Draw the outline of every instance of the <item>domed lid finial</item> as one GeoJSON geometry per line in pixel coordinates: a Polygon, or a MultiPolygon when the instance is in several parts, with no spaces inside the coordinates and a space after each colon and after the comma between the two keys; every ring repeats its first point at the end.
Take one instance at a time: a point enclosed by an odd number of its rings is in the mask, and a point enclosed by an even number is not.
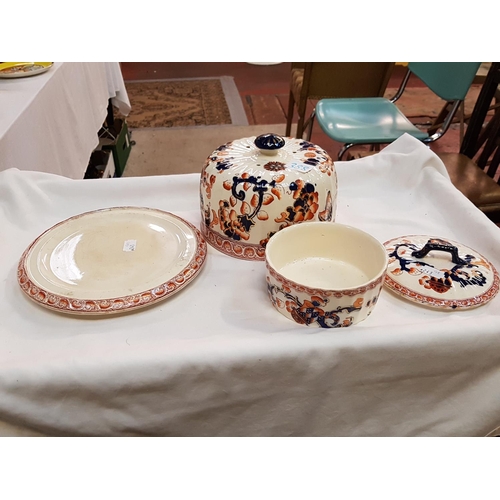
{"type": "Polygon", "coordinates": [[[276,134],[272,133],[269,133],[260,135],[255,139],[254,143],[256,147],[260,150],[260,152],[266,155],[273,155],[277,154],[278,150],[282,148],[285,144],[285,140],[280,136],[276,134]]]}

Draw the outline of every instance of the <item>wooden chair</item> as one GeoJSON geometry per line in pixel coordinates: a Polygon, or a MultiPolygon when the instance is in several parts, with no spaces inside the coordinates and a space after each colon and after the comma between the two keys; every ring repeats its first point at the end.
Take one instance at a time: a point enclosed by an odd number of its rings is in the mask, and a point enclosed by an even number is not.
{"type": "Polygon", "coordinates": [[[389,81],[395,63],[385,62],[309,62],[307,63],[292,63],[286,130],[286,136],[290,136],[295,107],[297,108],[298,118],[297,128],[295,138],[302,138],[307,127],[308,129],[307,139],[310,139],[314,120],[314,106],[312,112],[306,120],[307,107],[309,100],[319,100],[323,98],[360,97],[378,97],[383,96],[389,81]]]}
{"type": "Polygon", "coordinates": [[[500,82],[500,63],[492,63],[482,87],[468,124],[460,149],[460,153],[438,153],[449,173],[451,180],[456,187],[494,222],[500,223],[500,107],[495,107],[493,116],[491,116],[491,105],[498,94],[500,82]]]}

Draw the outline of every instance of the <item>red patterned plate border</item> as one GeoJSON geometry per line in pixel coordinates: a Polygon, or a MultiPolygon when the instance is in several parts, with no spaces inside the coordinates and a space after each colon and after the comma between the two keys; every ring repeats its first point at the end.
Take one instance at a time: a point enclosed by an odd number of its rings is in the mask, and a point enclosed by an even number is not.
{"type": "Polygon", "coordinates": [[[18,282],[23,292],[32,300],[42,306],[59,312],[82,315],[106,315],[129,311],[148,306],[165,299],[188,285],[200,272],[206,260],[207,252],[207,243],[199,230],[187,221],[171,213],[156,209],[139,207],[113,207],[111,208],[86,212],[61,221],[45,231],[36,238],[23,253],[18,265],[18,282]],[[31,250],[46,233],[63,224],[90,214],[120,209],[138,209],[162,214],[179,220],[193,231],[197,246],[195,254],[182,271],[172,278],[156,287],[148,289],[136,294],[103,299],[72,299],[53,293],[34,284],[29,278],[26,263],[31,250]]]}
{"type": "MultiPolygon", "coordinates": [[[[384,285],[397,294],[408,300],[435,308],[455,310],[477,307],[485,304],[494,298],[498,293],[500,286],[500,277],[497,270],[488,260],[481,256],[481,257],[490,267],[494,276],[492,285],[485,293],[476,296],[464,299],[439,299],[416,292],[398,283],[387,273],[385,277],[384,285]]],[[[390,239],[383,244],[386,248],[395,241],[404,238],[411,238],[413,235],[390,239]]],[[[472,249],[477,255],[479,255],[479,253],[472,249]]]]}

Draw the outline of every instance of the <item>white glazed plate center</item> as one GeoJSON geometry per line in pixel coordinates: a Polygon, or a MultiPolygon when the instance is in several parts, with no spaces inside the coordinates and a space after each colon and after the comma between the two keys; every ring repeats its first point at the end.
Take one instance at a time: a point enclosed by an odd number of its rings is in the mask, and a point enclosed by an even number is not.
{"type": "Polygon", "coordinates": [[[27,273],[31,280],[41,288],[68,298],[99,300],[135,294],[159,285],[174,277],[183,270],[196,253],[197,241],[194,231],[180,219],[170,214],[141,209],[130,208],[119,210],[106,210],[83,215],[53,228],[42,236],[31,249],[26,262],[27,273]]]}

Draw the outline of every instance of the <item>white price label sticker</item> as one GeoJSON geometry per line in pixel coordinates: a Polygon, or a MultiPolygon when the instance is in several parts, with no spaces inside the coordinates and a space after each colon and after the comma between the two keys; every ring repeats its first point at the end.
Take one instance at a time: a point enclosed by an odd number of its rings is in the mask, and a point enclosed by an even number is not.
{"type": "Polygon", "coordinates": [[[435,268],[430,266],[424,265],[417,268],[423,273],[428,275],[432,277],[440,279],[441,278],[445,278],[445,273],[435,268]]]}
{"type": "Polygon", "coordinates": [[[123,247],[123,251],[126,252],[131,252],[135,251],[136,245],[136,240],[126,240],[124,243],[123,247]]]}
{"type": "Polygon", "coordinates": [[[309,172],[312,168],[312,167],[313,166],[302,163],[296,163],[294,162],[290,164],[287,166],[291,169],[299,171],[305,173],[309,172]]]}

